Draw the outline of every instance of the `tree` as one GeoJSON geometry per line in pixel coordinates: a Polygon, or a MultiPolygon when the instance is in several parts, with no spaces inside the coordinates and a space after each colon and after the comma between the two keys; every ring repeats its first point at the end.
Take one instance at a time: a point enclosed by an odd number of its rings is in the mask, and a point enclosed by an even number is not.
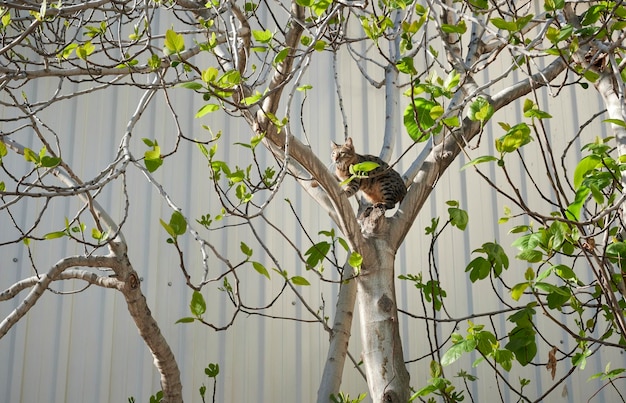
{"type": "MultiPolygon", "coordinates": [[[[317,400],[338,399],[350,333],[353,304],[358,300],[363,367],[372,401],[401,402],[435,393],[448,402],[462,398],[442,369],[466,352],[474,351],[493,367],[496,377],[523,401],[547,396],[555,387],[531,398],[505,377],[515,361],[523,367],[534,361],[537,349],[537,309],[564,328],[578,344],[578,351],[552,351],[546,364],[555,369],[557,359],[572,358],[572,368],[580,367],[591,354],[605,348],[623,349],[625,335],[621,221],[625,129],[623,45],[626,9],[621,2],[542,2],[490,3],[486,1],[294,1],[290,3],[181,1],[125,3],[93,0],[85,3],[2,3],[2,84],[4,113],[1,141],[3,221],[13,228],[0,245],[22,243],[30,252],[32,244],[66,237],[79,252],[43,269],[32,259],[34,274],[11,285],[2,295],[3,300],[15,298],[24,289],[30,292],[0,325],[0,335],[5,335],[36,303],[52,282],[73,279],[121,291],[140,334],[156,359],[165,401],[181,401],[182,386],[176,361],[146,303],[123,236],[130,214],[125,180],[130,170],[139,170],[174,212],[160,221],[180,259],[180,270],[193,293],[190,316],[180,322],[199,322],[218,330],[227,329],[241,313],[259,312],[242,300],[243,267],[250,267],[275,282],[276,273],[330,335],[330,345],[317,400]],[[527,304],[498,311],[515,325],[505,336],[470,323],[466,336],[453,332],[444,354],[441,336],[435,336],[430,350],[432,383],[410,379],[403,352],[395,288],[395,257],[442,174],[462,152],[470,158],[466,168],[475,170],[516,209],[506,210],[502,222],[525,217],[532,220],[515,227],[519,259],[532,267],[511,287],[503,279],[510,260],[498,242],[485,242],[467,266],[471,282],[488,279],[507,288],[514,300],[529,299],[527,304]],[[316,88],[305,76],[313,59],[331,57],[339,107],[344,123],[344,137],[351,135],[337,64],[338,57],[351,57],[353,65],[371,85],[385,88],[385,125],[380,156],[394,167],[404,162],[408,194],[393,214],[362,203],[356,213],[323,159],[312,150],[316,139],[293,123],[306,117],[306,99],[316,88]],[[331,241],[311,242],[311,247],[290,244],[301,260],[320,280],[341,283],[333,325],[308,304],[300,289],[310,281],[281,268],[269,243],[256,235],[255,225],[268,223],[264,212],[275,207],[278,191],[293,180],[328,214],[337,229],[322,232],[331,241]],[[79,99],[115,86],[133,87],[142,95],[124,130],[112,129],[121,141],[109,164],[90,178],[70,165],[66,141],[43,117],[67,99],[79,99]],[[537,95],[543,90],[559,99],[571,85],[586,95],[592,86],[602,97],[613,138],[588,142],[586,157],[559,167],[551,135],[544,122],[552,118],[537,95]],[[221,202],[221,212],[195,217],[176,203],[156,177],[188,145],[197,146],[205,159],[213,197],[221,202]],[[184,90],[205,101],[194,117],[201,119],[221,111],[246,121],[253,135],[236,141],[250,154],[248,164],[241,167],[219,152],[225,140],[220,128],[204,126],[206,133],[190,135],[182,127],[172,93],[184,90]],[[163,96],[177,132],[167,151],[156,138],[143,138],[143,157],[138,157],[135,130],[157,93],[163,96]],[[219,223],[248,226],[266,258],[278,268],[272,271],[245,240],[239,244],[243,259],[224,256],[204,234],[219,223]],[[235,307],[227,324],[207,322],[203,288],[217,282],[235,307]],[[531,204],[519,190],[508,165],[515,154],[545,205],[531,204]],[[523,151],[535,139],[550,182],[545,186],[526,165],[523,151]],[[46,232],[44,223],[51,219],[49,205],[69,199],[72,210],[59,230],[46,232]],[[123,207],[117,220],[100,205],[97,198],[119,183],[123,207]],[[501,137],[491,120],[507,107],[521,108],[525,119],[500,123],[501,137]],[[195,242],[204,269],[199,277],[191,269],[187,240],[195,242]],[[26,226],[14,218],[14,208],[39,200],[26,226]],[[53,87],[49,94],[30,100],[27,89],[41,80],[53,87]],[[481,171],[485,164],[496,164],[505,182],[500,182],[481,171]],[[345,247],[345,264],[338,264],[328,254],[336,247],[345,247]],[[496,151],[472,159],[475,147],[493,143],[496,151]],[[577,317],[564,325],[550,313],[565,311],[577,317]],[[173,17],[170,28],[157,32],[157,18],[173,17]],[[407,144],[407,132],[411,144],[393,161],[394,144],[407,144]],[[319,268],[329,258],[337,271],[328,275],[319,268]],[[267,151],[277,166],[262,164],[258,156],[267,151]],[[220,261],[221,274],[210,274],[212,260],[220,261]],[[406,156],[413,147],[422,150],[415,158],[406,156]],[[577,270],[590,270],[594,276],[589,280],[577,270]],[[572,182],[561,179],[573,170],[572,182]],[[107,268],[105,274],[85,268],[107,268]]],[[[433,310],[427,320],[438,322],[446,293],[437,277],[408,275],[401,278],[414,284],[433,310]]],[[[468,216],[458,202],[450,202],[448,224],[464,230],[468,216]]],[[[427,231],[435,243],[442,230],[435,218],[427,231]]],[[[602,376],[611,381],[622,372],[607,369],[602,376]]]]}

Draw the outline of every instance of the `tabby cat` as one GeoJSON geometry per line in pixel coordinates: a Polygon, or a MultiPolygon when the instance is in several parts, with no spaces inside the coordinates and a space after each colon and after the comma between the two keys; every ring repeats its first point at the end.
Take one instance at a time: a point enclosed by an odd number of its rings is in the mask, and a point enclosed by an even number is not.
{"type": "Polygon", "coordinates": [[[356,153],[353,144],[352,139],[348,138],[345,144],[341,145],[332,142],[332,150],[331,157],[336,166],[335,175],[341,182],[352,176],[349,171],[351,165],[367,161],[376,162],[379,166],[368,173],[368,178],[356,178],[350,181],[343,190],[348,197],[353,195],[359,190],[363,193],[364,197],[376,207],[383,206],[387,209],[391,209],[399,202],[403,199],[407,192],[404,182],[399,173],[389,167],[389,165],[378,157],[371,155],[361,155],[356,153]]]}

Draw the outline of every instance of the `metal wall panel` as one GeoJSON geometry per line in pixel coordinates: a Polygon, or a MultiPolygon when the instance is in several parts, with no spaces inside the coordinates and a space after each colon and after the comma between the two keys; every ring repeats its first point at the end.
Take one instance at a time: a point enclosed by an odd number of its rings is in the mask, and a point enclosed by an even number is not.
{"type": "MultiPolygon", "coordinates": [[[[182,374],[186,401],[198,401],[198,387],[211,384],[202,371],[209,362],[218,362],[222,371],[217,379],[218,401],[234,402],[314,401],[328,345],[328,335],[316,324],[240,316],[229,330],[220,333],[198,325],[173,324],[187,314],[191,291],[185,286],[174,250],[165,243],[166,236],[158,221],[172,214],[169,207],[141,173],[131,167],[127,180],[131,208],[124,230],[133,264],[142,278],[142,288],[167,340],[175,352],[182,374]]],[[[114,291],[93,288],[71,295],[46,294],[37,306],[0,341],[0,401],[13,402],[54,401],[59,402],[121,402],[132,396],[143,403],[161,387],[149,352],[143,344],[127,312],[123,298],[114,291]]],[[[444,174],[397,256],[397,274],[427,272],[429,240],[423,233],[433,216],[446,216],[446,200],[458,200],[471,216],[468,231],[447,231],[435,249],[442,283],[448,292],[447,306],[454,317],[498,309],[500,303],[478,285],[470,286],[464,269],[474,248],[495,239],[507,246],[514,239],[493,221],[502,214],[504,203],[471,170],[458,172],[465,161],[462,157],[444,174]]],[[[43,116],[59,134],[66,153],[64,157],[87,180],[110,163],[141,93],[137,89],[113,88],[79,101],[69,100],[43,116]]],[[[361,152],[378,153],[384,124],[383,92],[368,85],[355,70],[354,63],[344,55],[338,62],[349,132],[361,152]]],[[[154,174],[175,202],[192,218],[218,210],[217,200],[209,198],[206,162],[193,144],[182,143],[181,150],[154,174]]],[[[304,125],[313,150],[329,160],[329,141],[344,138],[342,116],[334,99],[335,89],[330,73],[331,57],[318,54],[303,81],[315,84],[304,107],[304,125]]],[[[178,111],[185,134],[202,136],[201,123],[224,132],[219,151],[245,164],[250,155],[232,143],[247,139],[251,129],[239,122],[214,113],[198,121],[192,117],[203,101],[185,89],[170,89],[169,94],[178,111]]],[[[283,199],[288,198],[315,240],[319,230],[330,229],[330,219],[289,180],[267,212],[268,219],[277,223],[296,244],[303,245],[306,241],[283,199]]],[[[333,318],[337,286],[317,282],[274,230],[265,224],[262,235],[273,246],[272,251],[288,273],[306,276],[313,286],[302,290],[314,308],[324,305],[325,313],[333,318]]],[[[561,119],[548,122],[551,135],[568,138],[598,107],[598,100],[585,94],[584,101],[570,88],[572,95],[550,103],[550,111],[561,119]]],[[[143,153],[142,137],[156,138],[165,151],[172,148],[176,132],[162,95],[158,95],[133,135],[133,151],[139,156],[143,153]]],[[[0,289],[32,272],[23,245],[3,247],[0,256],[0,289]]],[[[575,381],[568,381],[564,402],[587,400],[599,384],[585,381],[609,359],[615,367],[626,365],[624,355],[593,360],[575,381]]],[[[427,353],[424,322],[401,316],[401,329],[406,356],[410,361],[427,353]]],[[[271,283],[251,270],[241,292],[251,304],[266,305],[279,291],[281,285],[274,274],[271,283]]],[[[240,256],[239,243],[244,240],[258,250],[248,230],[236,227],[226,233],[203,233],[224,256],[240,256]]],[[[36,263],[44,269],[64,256],[78,252],[61,239],[34,245],[36,263]]],[[[215,284],[204,288],[210,319],[226,325],[233,309],[215,284]]],[[[308,318],[305,307],[289,293],[267,312],[276,316],[308,318]]],[[[97,198],[116,218],[122,213],[124,200],[119,180],[97,198]]],[[[398,281],[399,307],[422,314],[418,293],[409,283],[398,281]]],[[[42,226],[42,233],[59,229],[73,208],[58,202],[42,226]]],[[[367,390],[366,385],[348,361],[343,390],[354,396],[367,390]]],[[[533,379],[532,388],[543,391],[552,384],[544,367],[525,368],[521,375],[533,379]]],[[[201,273],[197,244],[186,238],[184,247],[193,277],[197,279],[201,273]]],[[[413,386],[423,386],[428,376],[428,359],[409,365],[413,386]]],[[[28,88],[30,99],[44,99],[57,85],[50,81],[28,88]]],[[[479,401],[498,393],[496,384],[487,382],[471,385],[479,401]]],[[[33,201],[15,211],[21,224],[33,221],[29,213],[40,201],[33,201]]],[[[360,353],[357,318],[350,349],[358,361],[360,353]]],[[[475,355],[459,361],[446,370],[449,375],[469,366],[475,355]]],[[[566,339],[557,326],[542,322],[554,341],[566,339]]],[[[496,116],[497,120],[522,119],[512,107],[496,116]]],[[[490,133],[499,129],[491,125],[480,147],[493,153],[490,133]]],[[[64,292],[83,287],[78,282],[54,285],[64,292]]],[[[480,366],[474,373],[483,381],[493,376],[488,369],[480,366]]],[[[292,132],[305,139],[300,122],[292,118],[292,132]]],[[[417,147],[398,166],[402,171],[419,151],[417,147]]],[[[5,315],[15,307],[14,302],[0,304],[0,314],[5,315]]],[[[411,141],[404,135],[395,155],[411,141]]],[[[495,324],[502,331],[507,324],[501,316],[495,324]]],[[[526,268],[513,261],[510,273],[526,268]]],[[[454,324],[438,326],[440,332],[449,332],[454,324]]],[[[262,162],[271,163],[271,156],[262,151],[262,162]]],[[[505,401],[515,401],[515,396],[505,395],[505,401]]],[[[540,161],[530,163],[540,169],[540,161]]],[[[299,108],[301,98],[292,107],[299,108]]],[[[268,268],[274,264],[266,258],[268,268]]]]}

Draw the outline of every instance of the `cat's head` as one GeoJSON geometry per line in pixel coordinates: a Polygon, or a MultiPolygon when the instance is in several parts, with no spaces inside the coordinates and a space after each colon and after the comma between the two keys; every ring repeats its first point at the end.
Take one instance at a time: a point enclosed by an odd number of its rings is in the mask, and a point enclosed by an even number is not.
{"type": "Polygon", "coordinates": [[[344,144],[338,144],[334,142],[331,142],[331,147],[332,151],[331,154],[331,158],[333,162],[337,162],[350,160],[354,158],[355,154],[353,143],[351,138],[348,138],[344,144]]]}

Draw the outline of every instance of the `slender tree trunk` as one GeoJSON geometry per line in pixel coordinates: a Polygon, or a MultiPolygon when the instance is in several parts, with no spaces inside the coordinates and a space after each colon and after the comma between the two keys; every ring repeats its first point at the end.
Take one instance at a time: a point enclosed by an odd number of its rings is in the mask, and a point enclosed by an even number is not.
{"type": "Polygon", "coordinates": [[[158,324],[152,315],[144,295],[141,291],[139,278],[132,266],[126,253],[126,245],[111,243],[111,249],[117,263],[112,267],[121,283],[120,289],[126,301],[128,310],[136,325],[140,335],[154,357],[154,364],[161,376],[161,387],[164,395],[163,403],[182,403],[182,384],[180,378],[180,372],[174,355],[166,340],[162,334],[158,324]]]}
{"type": "Polygon", "coordinates": [[[322,377],[318,391],[317,400],[318,403],[329,403],[331,394],[335,395],[339,394],[345,362],[348,350],[348,346],[351,335],[351,331],[357,287],[355,279],[349,280],[354,276],[354,272],[351,266],[345,263],[342,280],[347,281],[341,285],[338,297],[335,317],[330,337],[330,343],[322,377]]]}
{"type": "Polygon", "coordinates": [[[368,235],[365,246],[376,257],[367,259],[357,280],[358,289],[357,296],[363,347],[363,361],[371,397],[374,403],[406,403],[410,396],[410,378],[404,362],[402,343],[400,338],[395,287],[395,278],[394,263],[397,250],[389,242],[389,226],[383,210],[374,209],[364,221],[363,226],[368,235]]]}

